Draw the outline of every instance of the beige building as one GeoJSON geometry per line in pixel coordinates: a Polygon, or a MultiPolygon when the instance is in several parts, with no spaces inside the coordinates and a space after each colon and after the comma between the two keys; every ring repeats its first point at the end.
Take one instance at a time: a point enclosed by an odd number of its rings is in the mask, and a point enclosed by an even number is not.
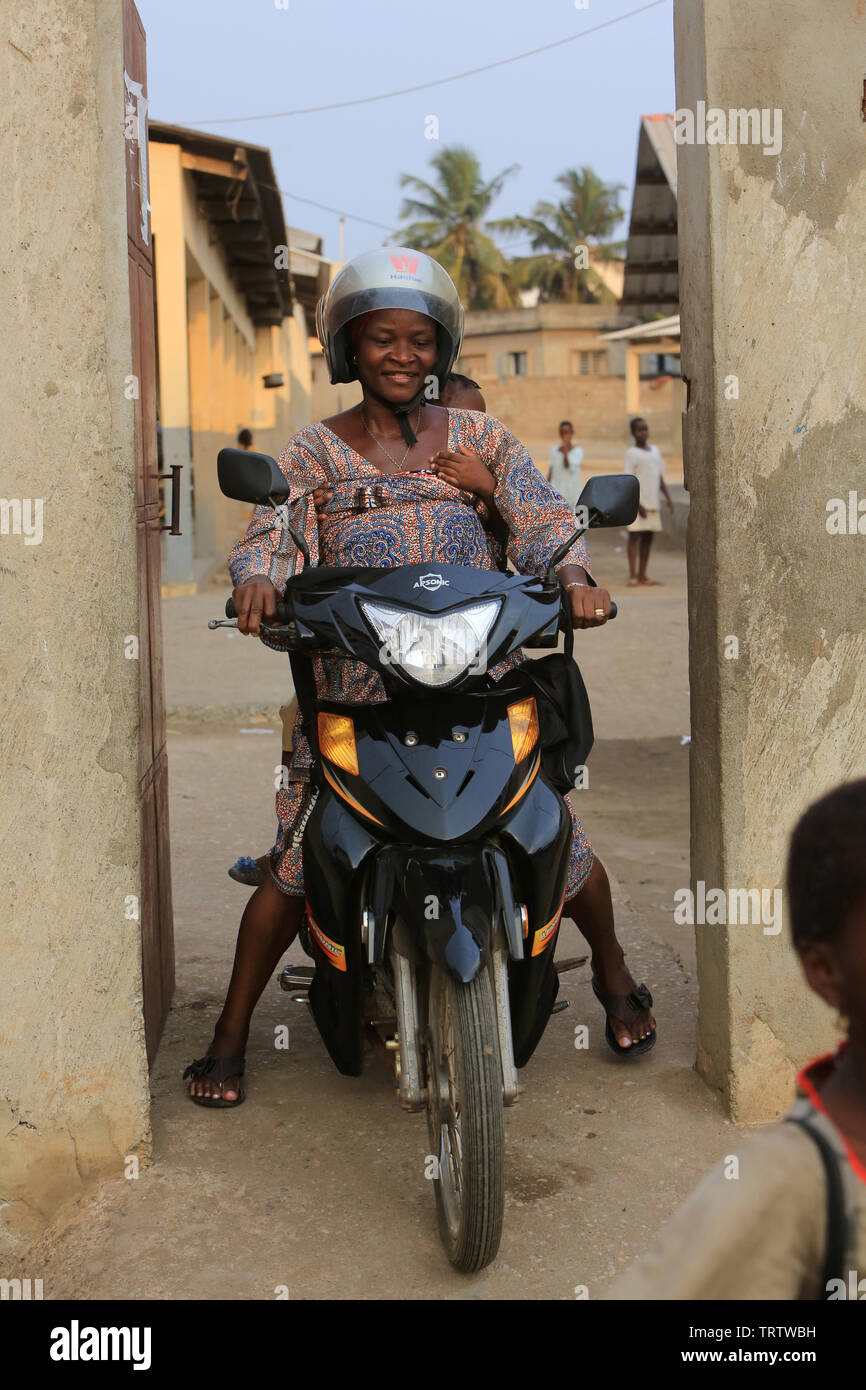
{"type": "MultiPolygon", "coordinates": [[[[530,307],[469,313],[458,369],[480,383],[490,413],[503,421],[527,447],[535,462],[546,470],[549,446],[556,442],[558,421],[570,418],[587,461],[600,468],[619,467],[628,439],[628,411],[625,388],[626,354],[624,342],[610,339],[610,333],[634,322],[634,316],[622,313],[616,306],[545,304],[530,307]]],[[[672,478],[681,477],[680,382],[671,380],[671,365],[661,351],[641,357],[638,367],[645,412],[651,419],[653,438],[663,450],[672,478]]]]}
{"type": "Polygon", "coordinates": [[[223,562],[227,551],[248,520],[249,508],[223,497],[217,485],[216,458],[219,448],[236,443],[239,429],[250,428],[256,449],[277,454],[292,433],[313,418],[308,334],[315,300],[329,280],[318,237],[286,226],[269,150],[206,134],[151,122],[149,129],[149,159],[156,293],[158,399],[163,471],[181,465],[181,536],[166,535],[163,571],[164,593],[190,592],[223,562]]]}

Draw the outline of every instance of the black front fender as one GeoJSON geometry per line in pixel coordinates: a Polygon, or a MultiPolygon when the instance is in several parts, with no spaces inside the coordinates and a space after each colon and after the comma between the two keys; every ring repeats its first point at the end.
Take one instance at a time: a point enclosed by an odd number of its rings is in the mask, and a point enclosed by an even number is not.
{"type": "Polygon", "coordinates": [[[426,959],[461,983],[468,983],[482,971],[488,963],[500,909],[491,854],[486,850],[462,853],[455,846],[445,853],[424,849],[399,849],[389,865],[380,862],[391,855],[381,856],[377,869],[389,873],[395,891],[393,905],[395,915],[391,938],[397,952],[417,964],[426,959]]]}

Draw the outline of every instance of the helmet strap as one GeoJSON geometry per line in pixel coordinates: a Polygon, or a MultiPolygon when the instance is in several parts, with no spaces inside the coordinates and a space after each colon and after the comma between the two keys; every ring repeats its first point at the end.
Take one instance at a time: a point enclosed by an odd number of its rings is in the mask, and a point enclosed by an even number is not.
{"type": "Polygon", "coordinates": [[[426,386],[422,388],[410,402],[404,405],[395,406],[377,391],[365,383],[364,390],[380,403],[392,411],[397,420],[403,440],[410,448],[415,446],[418,441],[412,426],[410,418],[411,414],[421,405],[425,398],[426,386]]]}

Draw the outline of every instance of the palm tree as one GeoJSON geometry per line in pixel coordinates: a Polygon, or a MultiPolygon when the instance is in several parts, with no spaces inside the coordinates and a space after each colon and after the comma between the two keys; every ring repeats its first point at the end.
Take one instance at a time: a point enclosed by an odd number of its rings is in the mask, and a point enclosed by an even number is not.
{"type": "Polygon", "coordinates": [[[508,308],[519,303],[519,292],[511,271],[511,264],[493,241],[481,228],[481,222],[508,178],[520,167],[513,164],[489,181],[483,179],[479,162],[474,153],[465,147],[449,146],[436,153],[430,161],[437,177],[435,184],[405,173],[400,176],[400,186],[411,191],[402,204],[399,215],[401,219],[415,219],[398,234],[397,243],[425,251],[444,266],[454,281],[463,302],[469,309],[508,308]]]}
{"type": "Polygon", "coordinates": [[[537,204],[531,217],[513,217],[487,223],[489,228],[509,236],[529,233],[534,255],[514,259],[515,276],[522,287],[538,286],[542,299],[566,302],[611,302],[616,298],[590,264],[581,266],[576,249],[583,244],[590,248],[589,257],[611,260],[625,244],[606,242],[625,213],[617,200],[625,185],[608,185],[588,166],[564,170],[555,181],[567,191],[558,204],[544,201],[537,204]]]}

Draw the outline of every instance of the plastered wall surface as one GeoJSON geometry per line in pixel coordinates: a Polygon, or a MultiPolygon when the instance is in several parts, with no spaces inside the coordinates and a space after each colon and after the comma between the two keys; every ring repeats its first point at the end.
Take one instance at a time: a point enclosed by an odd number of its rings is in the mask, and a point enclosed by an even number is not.
{"type": "Polygon", "coordinates": [[[0,13],[0,82],[6,97],[0,117],[0,159],[11,194],[1,202],[0,375],[4,385],[3,498],[41,499],[43,535],[39,544],[25,544],[23,535],[0,534],[0,596],[3,605],[0,829],[6,870],[0,885],[0,1249],[15,1243],[93,1179],[122,1174],[125,1155],[147,1151],[149,1095],[141,1007],[140,925],[124,916],[126,898],[140,895],[137,784],[139,662],[125,658],[125,638],[139,629],[133,405],[123,394],[131,363],[124,170],[122,29],[120,0],[55,5],[35,0],[23,11],[7,6],[0,13]]]}
{"type": "MultiPolygon", "coordinates": [[[[692,718],[692,881],[726,889],[782,887],[788,836],[801,811],[828,788],[866,772],[866,533],[829,534],[828,504],[853,492],[866,504],[866,130],[861,111],[866,60],[866,14],[855,4],[790,0],[784,7],[751,5],[747,0],[680,0],[675,11],[678,108],[758,108],[781,113],[781,149],[775,155],[754,144],[682,144],[678,150],[683,366],[691,391],[684,426],[685,469],[691,504],[688,539],[692,718]]],[[[697,1065],[740,1122],[771,1120],[789,1105],[796,1066],[833,1045],[838,1035],[827,1010],[806,989],[787,939],[787,924],[773,935],[760,923],[697,926],[701,1005],[697,1065]]]]}

